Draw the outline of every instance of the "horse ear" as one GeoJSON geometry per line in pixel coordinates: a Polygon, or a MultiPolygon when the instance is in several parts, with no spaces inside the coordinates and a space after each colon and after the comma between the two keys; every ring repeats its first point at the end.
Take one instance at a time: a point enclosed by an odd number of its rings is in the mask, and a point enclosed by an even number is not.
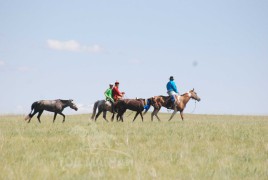
{"type": "Polygon", "coordinates": [[[191,91],[194,91],[194,87],[193,90],[191,91]]]}
{"type": "Polygon", "coordinates": [[[72,99],[68,100],[72,102],[74,100],[72,99]]]}

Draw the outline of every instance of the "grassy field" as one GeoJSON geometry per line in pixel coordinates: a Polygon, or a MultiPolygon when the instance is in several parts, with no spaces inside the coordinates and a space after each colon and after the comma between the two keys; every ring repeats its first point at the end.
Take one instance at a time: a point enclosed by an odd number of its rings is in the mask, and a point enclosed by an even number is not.
{"type": "Polygon", "coordinates": [[[166,122],[170,114],[160,114],[161,122],[155,121],[151,123],[149,114],[145,116],[145,121],[141,122],[140,116],[134,123],[130,122],[135,114],[125,118],[125,123],[113,122],[107,123],[100,117],[96,123],[89,120],[89,115],[82,115],[66,116],[66,121],[63,125],[60,115],[53,124],[51,115],[45,115],[41,117],[42,124],[38,123],[35,116],[29,125],[23,120],[24,116],[18,115],[0,116],[0,179],[94,179],[151,179],[155,178],[160,179],[268,179],[268,116],[247,116],[185,115],[185,121],[181,121],[178,114],[172,121],[166,122]]]}

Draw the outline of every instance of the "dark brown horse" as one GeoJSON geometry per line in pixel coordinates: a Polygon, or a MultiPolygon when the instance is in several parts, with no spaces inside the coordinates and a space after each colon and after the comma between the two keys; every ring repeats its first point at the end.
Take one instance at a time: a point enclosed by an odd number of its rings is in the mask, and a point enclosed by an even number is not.
{"type": "MultiPolygon", "coordinates": [[[[123,116],[127,109],[134,111],[136,111],[136,114],[133,120],[133,123],[139,114],[140,114],[143,122],[143,118],[142,111],[144,110],[144,106],[145,106],[147,102],[151,103],[145,99],[123,99],[118,101],[115,104],[115,111],[117,111],[117,121],[120,117],[120,119],[123,123],[123,116]]],[[[112,120],[113,122],[114,116],[114,115],[113,113],[112,120]]]]}
{"type": "MultiPolygon", "coordinates": [[[[157,115],[161,108],[162,107],[164,107],[168,109],[172,109],[174,110],[169,120],[170,121],[177,112],[180,111],[181,118],[182,120],[184,119],[183,114],[184,108],[185,110],[186,105],[191,98],[198,101],[202,100],[197,96],[197,95],[197,94],[194,90],[194,89],[182,95],[178,96],[176,96],[176,105],[174,108],[171,102],[171,98],[168,96],[156,96],[152,97],[153,101],[156,102],[152,105],[154,108],[154,109],[151,115],[151,119],[153,122],[153,117],[156,116],[158,120],[159,122],[160,120],[161,119],[157,115]]],[[[147,111],[144,113],[145,114],[147,111]]]]}
{"type": "Polygon", "coordinates": [[[37,117],[37,118],[40,124],[41,123],[40,118],[44,110],[52,112],[54,112],[54,115],[53,124],[55,120],[57,115],[57,114],[61,114],[63,117],[63,123],[65,120],[65,115],[61,112],[65,109],[63,108],[69,107],[77,111],[78,110],[77,106],[73,103],[73,100],[64,100],[59,99],[55,100],[42,100],[34,102],[31,107],[31,111],[27,117],[24,119],[29,121],[27,122],[30,123],[32,117],[37,113],[39,113],[37,117]]]}

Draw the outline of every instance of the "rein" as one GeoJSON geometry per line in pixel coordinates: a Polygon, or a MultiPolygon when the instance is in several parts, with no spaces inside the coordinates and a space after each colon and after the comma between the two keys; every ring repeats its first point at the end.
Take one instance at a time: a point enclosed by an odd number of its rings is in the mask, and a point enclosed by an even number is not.
{"type": "Polygon", "coordinates": [[[195,106],[193,110],[191,110],[193,111],[189,113],[192,114],[195,112],[196,108],[196,99],[195,102],[195,106]]]}

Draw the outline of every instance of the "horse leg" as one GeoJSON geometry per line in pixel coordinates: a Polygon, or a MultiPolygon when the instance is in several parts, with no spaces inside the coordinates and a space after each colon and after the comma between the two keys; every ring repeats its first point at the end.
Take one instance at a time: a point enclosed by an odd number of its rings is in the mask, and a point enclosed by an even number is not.
{"type": "Polygon", "coordinates": [[[121,121],[123,122],[124,121],[123,118],[123,113],[120,117],[121,121]]]}
{"type": "Polygon", "coordinates": [[[117,121],[122,121],[123,123],[123,113],[119,113],[121,114],[118,114],[117,119],[117,121]]]}
{"type": "Polygon", "coordinates": [[[118,110],[117,119],[117,123],[119,121],[123,121],[123,117],[122,117],[124,112],[122,110],[118,110]]]}
{"type": "Polygon", "coordinates": [[[103,118],[104,118],[107,123],[108,121],[106,118],[107,111],[103,111],[103,118]]]}
{"type": "Polygon", "coordinates": [[[182,120],[184,120],[183,113],[183,111],[180,111],[180,115],[182,120]]]}
{"type": "Polygon", "coordinates": [[[122,121],[123,121],[123,117],[124,111],[120,109],[118,111],[117,117],[117,121],[121,120],[122,121]]]}
{"type": "Polygon", "coordinates": [[[39,113],[37,117],[37,118],[39,122],[40,123],[41,123],[40,118],[44,110],[40,110],[42,111],[39,111],[39,113]]]}
{"type": "Polygon", "coordinates": [[[151,121],[153,121],[153,118],[156,114],[157,109],[155,107],[153,111],[151,114],[151,121]]]}
{"type": "Polygon", "coordinates": [[[125,112],[126,114],[126,109],[124,109],[121,114],[120,118],[123,123],[124,119],[123,119],[125,112]]]}
{"type": "Polygon", "coordinates": [[[161,121],[157,114],[156,115],[156,116],[159,122],[160,121],[161,121]]]}
{"type": "Polygon", "coordinates": [[[175,108],[169,120],[170,121],[177,112],[178,111],[177,108],[175,108]]]}
{"type": "Polygon", "coordinates": [[[139,113],[142,119],[142,123],[143,122],[143,118],[142,111],[140,112],[139,113]]]}
{"type": "Polygon", "coordinates": [[[66,122],[65,121],[65,115],[61,112],[58,113],[63,116],[63,122],[62,123],[66,122]]]}
{"type": "Polygon", "coordinates": [[[53,123],[54,123],[57,115],[57,112],[54,113],[53,123]]]}
{"type": "Polygon", "coordinates": [[[157,118],[159,122],[160,120],[159,116],[158,118],[158,113],[160,110],[161,109],[157,109],[155,112],[155,115],[157,118]]]}
{"type": "Polygon", "coordinates": [[[31,119],[38,111],[39,110],[34,110],[33,114],[30,115],[30,120],[29,118],[28,123],[30,123],[31,119]]]}
{"type": "Polygon", "coordinates": [[[96,121],[98,117],[102,112],[100,109],[95,117],[95,121],[96,121]]]}
{"type": "Polygon", "coordinates": [[[133,120],[133,122],[134,122],[139,113],[140,112],[137,112],[133,120]]]}
{"type": "Polygon", "coordinates": [[[115,114],[114,112],[111,118],[112,123],[113,122],[115,114]]]}
{"type": "Polygon", "coordinates": [[[116,117],[117,121],[119,121],[120,113],[119,111],[116,117]]]}

